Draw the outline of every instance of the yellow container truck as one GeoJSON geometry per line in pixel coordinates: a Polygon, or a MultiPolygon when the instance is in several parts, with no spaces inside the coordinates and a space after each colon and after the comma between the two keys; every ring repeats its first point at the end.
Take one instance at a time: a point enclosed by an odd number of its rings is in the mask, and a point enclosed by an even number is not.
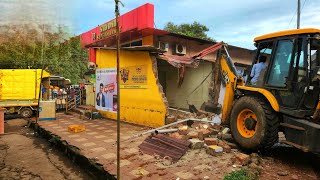
{"type": "MultiPolygon", "coordinates": [[[[41,69],[0,69],[0,107],[6,108],[6,114],[10,114],[17,113],[24,117],[32,117],[33,111],[37,110],[38,104],[38,100],[40,88],[41,80],[41,69]]],[[[42,78],[45,78],[50,76],[49,72],[43,71],[42,78]]]]}

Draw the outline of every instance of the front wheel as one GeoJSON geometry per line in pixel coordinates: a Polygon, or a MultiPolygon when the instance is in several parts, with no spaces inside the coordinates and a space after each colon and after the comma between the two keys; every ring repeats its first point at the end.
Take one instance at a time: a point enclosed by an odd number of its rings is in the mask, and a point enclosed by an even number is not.
{"type": "Polygon", "coordinates": [[[23,118],[27,118],[31,117],[33,112],[32,111],[30,108],[24,108],[20,110],[20,114],[23,118]]]}
{"type": "Polygon", "coordinates": [[[241,97],[234,105],[231,113],[230,120],[230,128],[233,136],[235,140],[240,146],[242,148],[246,150],[254,150],[270,148],[278,141],[278,131],[279,121],[276,112],[264,101],[254,97],[241,97]]]}

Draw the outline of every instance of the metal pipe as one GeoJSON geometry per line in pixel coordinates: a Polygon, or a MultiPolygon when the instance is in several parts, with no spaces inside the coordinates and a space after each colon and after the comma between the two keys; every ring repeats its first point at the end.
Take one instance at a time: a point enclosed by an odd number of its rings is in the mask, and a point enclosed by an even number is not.
{"type": "Polygon", "coordinates": [[[176,128],[174,129],[170,129],[156,130],[154,131],[155,133],[156,134],[169,133],[178,131],[178,129],[176,128]]]}
{"type": "Polygon", "coordinates": [[[131,140],[146,134],[152,133],[156,131],[158,131],[165,128],[181,123],[191,120],[192,121],[196,121],[209,123],[213,123],[213,121],[204,120],[200,119],[192,118],[189,118],[185,119],[175,122],[169,124],[158,128],[152,129],[142,133],[134,135],[131,137],[123,141],[126,141],[131,140]]]}

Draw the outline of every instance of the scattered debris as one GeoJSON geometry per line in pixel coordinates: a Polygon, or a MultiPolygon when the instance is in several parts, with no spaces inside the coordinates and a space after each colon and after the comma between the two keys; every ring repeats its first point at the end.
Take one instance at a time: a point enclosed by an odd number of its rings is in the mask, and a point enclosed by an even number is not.
{"type": "Polygon", "coordinates": [[[145,153],[152,155],[157,154],[163,157],[169,156],[168,157],[172,158],[173,161],[176,161],[180,159],[182,155],[184,155],[188,149],[190,143],[189,141],[173,138],[166,135],[160,134],[159,134],[155,136],[150,136],[145,139],[142,144],[139,145],[140,150],[145,153]]]}
{"type": "Polygon", "coordinates": [[[223,150],[223,148],[219,146],[215,145],[210,145],[212,146],[208,146],[206,151],[208,155],[209,154],[213,156],[217,156],[222,154],[223,150]]]}
{"type": "Polygon", "coordinates": [[[189,140],[191,143],[191,149],[200,149],[204,146],[204,142],[198,139],[191,139],[189,140]]]}
{"type": "Polygon", "coordinates": [[[300,178],[296,175],[292,175],[291,178],[293,180],[298,180],[300,178]]]}
{"type": "Polygon", "coordinates": [[[217,145],[218,143],[218,138],[205,138],[204,143],[205,141],[205,145],[206,144],[209,146],[213,145],[217,145]]]}
{"type": "Polygon", "coordinates": [[[222,130],[222,134],[226,134],[230,132],[230,129],[226,127],[227,128],[225,128],[222,130]]]}
{"type": "Polygon", "coordinates": [[[86,129],[84,125],[71,125],[69,126],[68,127],[68,131],[72,132],[77,133],[85,131],[85,129],[86,129]]]}
{"type": "Polygon", "coordinates": [[[233,164],[242,165],[247,165],[249,161],[250,157],[249,155],[242,153],[236,153],[232,159],[233,163],[233,164]]]}

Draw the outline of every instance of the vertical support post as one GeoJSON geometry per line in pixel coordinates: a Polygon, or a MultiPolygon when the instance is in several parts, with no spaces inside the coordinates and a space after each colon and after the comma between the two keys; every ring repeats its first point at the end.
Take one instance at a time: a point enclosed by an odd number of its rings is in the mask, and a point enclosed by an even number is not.
{"type": "Polygon", "coordinates": [[[121,4],[120,0],[115,0],[115,9],[116,23],[116,27],[117,49],[117,77],[116,75],[117,81],[116,81],[117,83],[117,179],[120,180],[120,58],[120,38],[119,19],[119,1],[121,4]]]}
{"type": "MultiPolygon", "coordinates": [[[[42,50],[41,56],[42,62],[42,66],[40,80],[38,99],[37,106],[37,115],[36,122],[37,124],[39,119],[40,103],[40,96],[42,92],[42,80],[43,76],[44,62],[44,43],[45,37],[45,33],[44,31],[45,27],[43,24],[43,29],[42,50]]],[[[36,83],[38,84],[37,80],[36,83]]],[[[50,83],[50,78],[49,81],[50,83]]]]}
{"type": "Polygon", "coordinates": [[[0,108],[0,134],[4,134],[4,111],[7,109],[3,108],[0,108]]]}
{"type": "Polygon", "coordinates": [[[75,93],[74,98],[75,108],[77,105],[77,95],[75,93]]]}
{"type": "Polygon", "coordinates": [[[297,9],[298,7],[297,12],[297,29],[300,29],[300,12],[301,14],[300,10],[301,8],[300,7],[301,3],[300,0],[298,0],[298,5],[297,9]]]}
{"type": "Polygon", "coordinates": [[[66,112],[68,112],[68,94],[65,100],[66,112]]]}

